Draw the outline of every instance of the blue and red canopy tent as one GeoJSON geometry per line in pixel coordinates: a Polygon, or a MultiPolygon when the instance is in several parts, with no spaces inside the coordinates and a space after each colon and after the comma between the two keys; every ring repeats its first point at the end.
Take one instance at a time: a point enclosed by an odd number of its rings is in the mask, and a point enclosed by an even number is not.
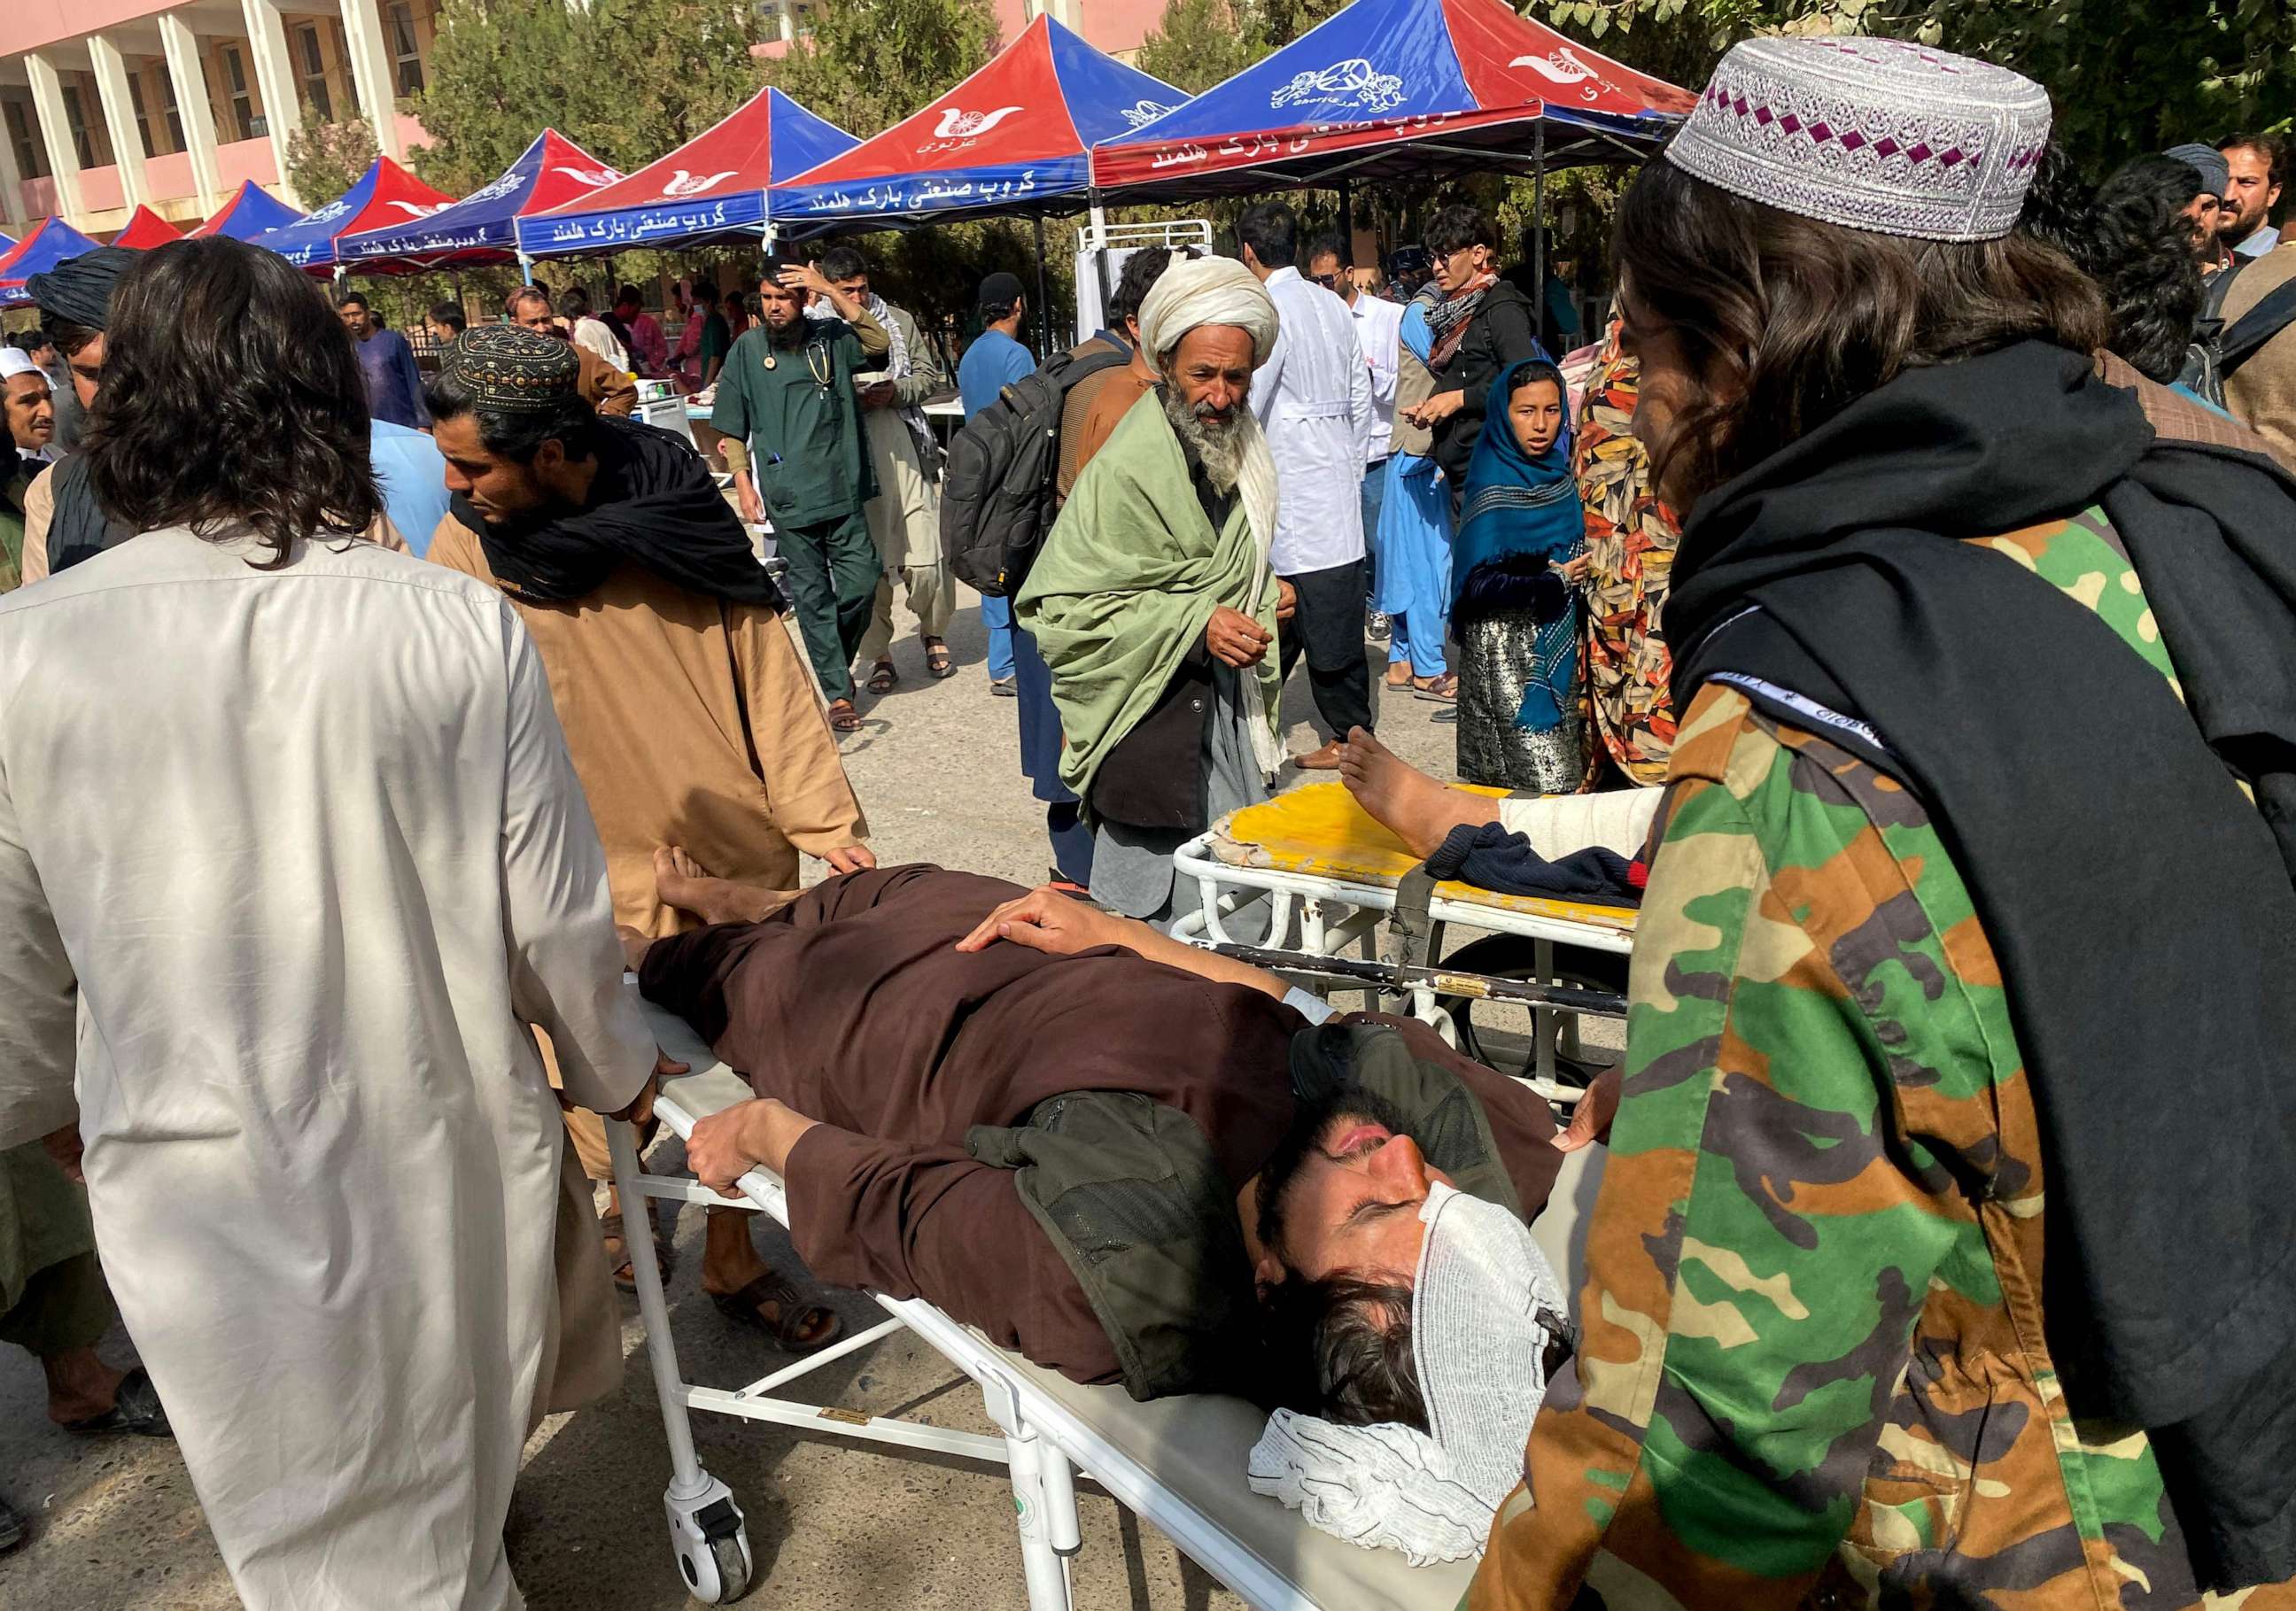
{"type": "Polygon", "coordinates": [[[112,239],[111,245],[127,249],[142,250],[152,249],[184,237],[182,231],[152,210],[148,205],[139,204],[127,223],[112,239]]]}
{"type": "Polygon", "coordinates": [[[1090,148],[1162,117],[1186,100],[1185,94],[1095,49],[1071,30],[1041,12],[1021,35],[980,69],[915,114],[772,191],[771,213],[778,232],[805,236],[840,227],[874,228],[947,220],[970,214],[1032,212],[1082,205],[1090,182],[1090,148]]]}
{"type": "Polygon", "coordinates": [[[399,272],[504,265],[517,260],[516,230],[519,219],[580,200],[622,178],[619,173],[554,129],[545,129],[503,174],[461,200],[421,217],[395,222],[381,228],[343,237],[337,247],[343,266],[365,272],[399,272]]]}
{"type": "Polygon", "coordinates": [[[246,180],[221,209],[188,235],[194,239],[220,235],[249,242],[266,233],[281,229],[301,219],[305,215],[270,194],[251,180],[246,180]]]}
{"type": "Polygon", "coordinates": [[[391,224],[425,217],[452,203],[453,199],[410,174],[390,158],[379,156],[348,192],[299,220],[254,237],[250,242],[278,253],[291,264],[308,272],[327,274],[341,265],[339,242],[343,237],[372,231],[391,224]]]}
{"type": "Polygon", "coordinates": [[[42,220],[0,259],[0,307],[22,307],[32,300],[23,283],[31,275],[54,268],[61,262],[96,249],[99,243],[54,217],[42,220]]]}
{"type": "Polygon", "coordinates": [[[516,225],[517,250],[526,258],[569,256],[740,238],[757,239],[769,225],[768,188],[855,147],[857,139],[770,86],[701,134],[628,176],[542,214],[520,217],[516,225]]]}
{"type": "Polygon", "coordinates": [[[1357,0],[1300,38],[1152,123],[1094,147],[1091,179],[1104,200],[1126,202],[1195,198],[1285,186],[1327,186],[1355,177],[1398,181],[1467,168],[1537,172],[1562,162],[1646,157],[1694,105],[1691,93],[1628,68],[1516,13],[1499,0],[1357,0]]]}

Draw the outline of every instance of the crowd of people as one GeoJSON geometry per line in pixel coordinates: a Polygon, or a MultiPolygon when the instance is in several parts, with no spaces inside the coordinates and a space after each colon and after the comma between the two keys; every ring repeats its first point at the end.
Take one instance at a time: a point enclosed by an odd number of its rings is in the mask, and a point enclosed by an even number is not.
{"type": "Polygon", "coordinates": [[[839,1336],[815,1280],[921,1298],[1078,1381],[1246,1396],[1272,1412],[1250,1476],[1322,1524],[1431,1559],[1477,1556],[1476,1611],[1574,1606],[1605,1554],[1686,1606],[2218,1603],[2296,1584],[2295,1107],[2285,1078],[2296,928],[2296,251],[2271,233],[2285,150],[2260,134],[2140,158],[2090,190],[2050,143],[2046,94],[2011,70],[1907,44],[1833,38],[1744,43],[1618,204],[1613,309],[1590,348],[1548,350],[1570,310],[1524,296],[1476,209],[1442,206],[1388,280],[1273,200],[1242,214],[1233,256],[1151,248],[1123,262],[1101,331],[1040,360],[1021,282],[990,274],[955,373],[854,249],[767,258],[741,331],[700,283],[675,341],[625,286],[609,309],[526,284],[488,322],[432,309],[433,373],[356,291],[330,299],[277,257],[221,237],[84,254],[29,282],[44,327],[0,356],[0,1337],[39,1358],[58,1426],[176,1438],[242,1599],[491,1610],[520,1604],[501,1534],[527,1434],[613,1387],[634,1238],[670,1257],[668,1227],[614,1194],[604,1119],[648,1126],[663,1059],[622,981],[693,1026],[756,1094],[695,1126],[687,1160],[720,1191],[759,1164],[783,1179],[800,1271],[774,1269],[733,1211],[709,1215],[701,1284],[726,1319],[797,1354],[839,1336]],[[1260,969],[1177,941],[1177,846],[1283,784],[1285,770],[1331,773],[1428,867],[1496,888],[1639,904],[1626,1050],[1559,1129],[1548,1106],[1409,1019],[1341,1013],[1260,969]],[[928,676],[954,671],[940,449],[922,406],[953,382],[973,444],[1048,439],[1041,524],[1015,523],[981,613],[1052,861],[1034,891],[952,869],[880,866],[837,742],[894,685],[894,599],[915,615],[928,676]],[[1575,1311],[1529,1237],[1568,1152],[1608,1144],[1575,1311]],[[1378,697],[1431,700],[1456,723],[1455,777],[1415,772],[1378,738],[1378,697]],[[708,396],[712,453],[629,418],[642,378],[708,396]],[[1302,661],[1319,741],[1287,754],[1280,699],[1302,661]],[[141,1363],[97,1352],[117,1306],[141,1363]]]}

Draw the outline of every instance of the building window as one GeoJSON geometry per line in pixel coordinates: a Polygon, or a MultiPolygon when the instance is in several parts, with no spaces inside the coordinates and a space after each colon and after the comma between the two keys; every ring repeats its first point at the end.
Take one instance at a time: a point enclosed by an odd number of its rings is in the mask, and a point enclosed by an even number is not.
{"type": "Polygon", "coordinates": [[[34,118],[30,106],[25,102],[11,100],[0,103],[4,109],[5,130],[13,149],[20,176],[29,178],[48,177],[51,171],[43,143],[35,138],[33,130],[34,118]]]}
{"type": "Polygon", "coordinates": [[[420,94],[426,86],[417,46],[417,38],[411,6],[407,0],[391,0],[386,15],[390,46],[394,59],[397,92],[402,98],[420,94]]]}
{"type": "Polygon", "coordinates": [[[229,89],[235,138],[242,141],[267,135],[267,119],[255,115],[253,100],[249,89],[244,58],[237,45],[224,45],[219,52],[229,89]]]}
{"type": "Polygon", "coordinates": [[[172,151],[184,151],[187,148],[171,69],[159,72],[158,80],[161,95],[163,113],[169,134],[172,151]]]}
{"type": "Polygon", "coordinates": [[[154,149],[148,118],[141,75],[139,71],[127,73],[127,77],[132,109],[144,156],[148,159],[158,154],[154,149]]]}
{"type": "Polygon", "coordinates": [[[93,145],[85,116],[78,87],[74,85],[62,88],[62,97],[70,135],[78,166],[84,169],[96,166],[93,145]]]}
{"type": "Polygon", "coordinates": [[[298,51],[301,60],[302,79],[306,100],[322,121],[332,121],[333,117],[319,32],[315,25],[302,25],[296,29],[298,51]]]}

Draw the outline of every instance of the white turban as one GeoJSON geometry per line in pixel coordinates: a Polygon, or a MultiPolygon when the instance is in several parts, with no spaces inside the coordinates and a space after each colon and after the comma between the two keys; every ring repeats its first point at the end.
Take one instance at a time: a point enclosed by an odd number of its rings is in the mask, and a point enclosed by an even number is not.
{"type": "MultiPolygon", "coordinates": [[[[1266,364],[1277,338],[1280,319],[1276,307],[1255,275],[1238,260],[1217,257],[1189,259],[1177,254],[1145,297],[1136,316],[1143,346],[1160,369],[1162,361],[1191,330],[1205,325],[1227,325],[1245,331],[1252,338],[1254,367],[1266,364]]],[[[1242,449],[1237,487],[1259,559],[1246,601],[1258,601],[1267,581],[1270,550],[1277,522],[1278,487],[1275,462],[1259,420],[1248,405],[1239,410],[1236,428],[1242,435],[1242,449]]],[[[1281,740],[1267,722],[1251,723],[1256,758],[1271,778],[1284,758],[1281,740]]]]}
{"type": "Polygon", "coordinates": [[[1205,324],[1228,325],[1245,330],[1253,338],[1255,367],[1266,364],[1280,329],[1277,307],[1257,278],[1240,261],[1218,257],[1186,258],[1177,256],[1147,294],[1136,315],[1144,348],[1159,361],[1191,330],[1205,324]]]}
{"type": "Polygon", "coordinates": [[[1497,1509],[1521,1476],[1525,1442],[1546,1387],[1545,1359],[1548,1345],[1568,1326],[1561,1288],[1526,1227],[1505,1208],[1436,1184],[1431,1186],[1420,1215],[1428,1227],[1414,1285],[1413,1352],[1431,1426],[1427,1434],[1404,1425],[1341,1426],[1279,1409],[1250,1457],[1248,1480],[1253,1491],[1279,1498],[1319,1528],[1362,1546],[1400,1549],[1415,1566],[1480,1554],[1497,1509]]]}

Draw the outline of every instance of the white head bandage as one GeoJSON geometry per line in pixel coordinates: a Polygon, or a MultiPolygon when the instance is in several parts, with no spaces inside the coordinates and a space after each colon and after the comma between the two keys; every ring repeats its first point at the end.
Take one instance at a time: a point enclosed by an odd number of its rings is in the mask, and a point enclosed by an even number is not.
{"type": "Polygon", "coordinates": [[[1414,1284],[1413,1348],[1431,1433],[1400,1425],[1345,1427],[1279,1409],[1249,1460],[1253,1491],[1279,1498],[1319,1528],[1366,1547],[1398,1548],[1416,1565],[1467,1558],[1481,1551],[1496,1509],[1521,1478],[1525,1443],[1546,1386],[1546,1358],[1552,1341],[1566,1328],[1564,1294],[1526,1227],[1505,1209],[1436,1183],[1420,1213],[1428,1228],[1414,1284]]]}
{"type": "MultiPolygon", "coordinates": [[[[1149,292],[1136,315],[1143,346],[1159,367],[1188,332],[1202,325],[1226,325],[1243,330],[1252,339],[1255,367],[1266,364],[1278,336],[1280,323],[1276,307],[1257,278],[1237,260],[1216,257],[1190,259],[1177,255],[1149,292]]],[[[1258,556],[1249,592],[1237,607],[1252,616],[1269,579],[1269,553],[1277,522],[1278,487],[1275,462],[1256,414],[1246,405],[1238,409],[1234,428],[1241,436],[1242,451],[1236,485],[1258,556]]],[[[1271,777],[1284,758],[1282,742],[1267,721],[1250,723],[1257,760],[1271,777]]]]}

